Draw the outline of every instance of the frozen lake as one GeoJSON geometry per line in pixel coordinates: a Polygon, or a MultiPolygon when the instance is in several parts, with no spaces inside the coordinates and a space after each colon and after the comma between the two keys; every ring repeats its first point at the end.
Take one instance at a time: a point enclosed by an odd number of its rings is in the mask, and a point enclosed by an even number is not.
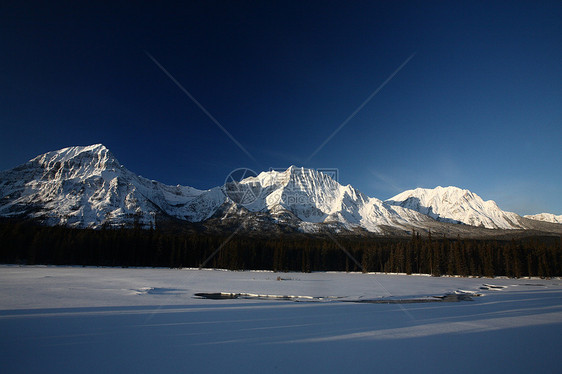
{"type": "Polygon", "coordinates": [[[234,272],[211,270],[0,266],[0,373],[87,373],[116,372],[120,373],[253,372],[444,372],[560,372],[559,353],[562,347],[562,284],[561,280],[463,278],[347,273],[311,273],[234,272]],[[437,296],[456,293],[466,295],[480,293],[472,301],[380,304],[356,301],[435,300],[437,296]],[[222,293],[238,297],[219,299],[195,298],[194,293],[222,293]]]}

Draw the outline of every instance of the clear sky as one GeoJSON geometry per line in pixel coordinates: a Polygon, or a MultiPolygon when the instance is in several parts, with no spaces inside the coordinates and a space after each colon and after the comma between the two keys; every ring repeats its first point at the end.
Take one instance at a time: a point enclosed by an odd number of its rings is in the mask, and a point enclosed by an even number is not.
{"type": "Polygon", "coordinates": [[[150,179],[205,189],[222,184],[230,171],[243,166],[257,171],[291,166],[339,168],[341,184],[350,184],[370,196],[386,199],[408,188],[456,185],[496,201],[502,209],[522,214],[549,212],[562,215],[562,1],[469,1],[417,2],[395,1],[284,1],[190,1],[178,6],[156,1],[88,5],[84,2],[52,2],[10,1],[0,4],[0,170],[9,169],[41,153],[73,145],[105,144],[127,168],[150,179]],[[162,68],[191,94],[242,147],[238,145],[178,87],[162,68]],[[318,152],[311,156],[379,87],[378,91],[318,152]]]}

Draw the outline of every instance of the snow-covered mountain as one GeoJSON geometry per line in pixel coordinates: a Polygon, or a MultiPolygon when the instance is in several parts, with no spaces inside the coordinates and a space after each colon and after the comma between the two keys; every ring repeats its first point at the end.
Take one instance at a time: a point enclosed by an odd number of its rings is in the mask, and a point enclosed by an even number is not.
{"type": "Polygon", "coordinates": [[[476,194],[454,187],[406,191],[386,201],[365,195],[350,185],[343,186],[329,176],[314,170],[292,166],[284,171],[270,171],[246,178],[234,186],[236,191],[245,193],[244,188],[253,193],[252,199],[241,202],[226,185],[203,190],[185,186],[170,186],[138,176],[121,165],[105,146],[98,144],[90,146],[66,148],[41,155],[20,166],[0,173],[0,216],[36,219],[46,224],[96,228],[140,225],[144,227],[156,226],[161,218],[200,223],[220,229],[230,226],[262,231],[282,227],[305,232],[340,231],[366,231],[381,234],[397,234],[430,229],[436,232],[451,233],[455,230],[466,230],[471,226],[506,229],[537,228],[548,224],[524,219],[514,213],[504,212],[492,201],[484,201],[476,194]]]}
{"type": "Polygon", "coordinates": [[[302,231],[317,231],[327,226],[337,230],[364,229],[371,232],[382,233],[389,227],[406,230],[428,220],[424,216],[416,212],[392,206],[378,199],[369,197],[349,185],[344,187],[328,176],[316,171],[292,166],[283,172],[272,171],[260,173],[257,177],[243,179],[240,185],[257,185],[260,192],[256,200],[248,204],[239,204],[228,196],[221,186],[205,191],[183,186],[170,186],[138,176],[121,165],[105,146],[97,144],[91,146],[66,148],[41,155],[18,167],[0,173],[0,216],[8,217],[12,216],[34,218],[50,225],[66,225],[76,227],[129,226],[137,224],[146,227],[155,226],[158,216],[168,216],[191,222],[203,222],[212,219],[222,221],[250,220],[265,216],[271,223],[288,225],[302,231]]]}
{"type": "Polygon", "coordinates": [[[525,215],[524,217],[526,218],[535,220],[545,222],[555,223],[562,224],[562,215],[556,215],[549,213],[539,213],[541,214],[531,215],[525,215]]]}
{"type": "Polygon", "coordinates": [[[24,216],[38,219],[49,225],[65,225],[77,227],[126,226],[138,224],[144,227],[154,225],[156,216],[163,213],[173,216],[180,216],[185,219],[198,220],[207,218],[221,202],[216,190],[202,191],[190,187],[176,186],[169,186],[137,176],[122,166],[106,147],[100,144],[83,147],[71,147],[43,154],[18,167],[0,173],[0,216],[24,216]],[[199,199],[202,195],[206,195],[203,202],[199,199]]]}
{"type": "Polygon", "coordinates": [[[419,188],[403,192],[388,200],[387,203],[417,211],[441,222],[460,223],[493,229],[515,229],[524,228],[519,219],[519,215],[501,210],[493,200],[485,201],[478,195],[468,190],[464,190],[456,187],[439,187],[432,189],[419,188]]]}
{"type": "Polygon", "coordinates": [[[361,228],[371,232],[383,233],[385,228],[390,227],[405,229],[412,226],[417,226],[428,219],[414,211],[408,211],[400,207],[394,207],[376,198],[369,197],[349,185],[343,186],[329,176],[314,170],[291,166],[284,172],[272,171],[260,173],[257,177],[245,179],[242,183],[257,183],[261,188],[261,194],[254,202],[246,206],[249,211],[256,212],[267,212],[275,219],[281,219],[288,215],[297,218],[300,222],[299,226],[306,231],[314,231],[314,224],[335,224],[349,230],[361,228]]]}

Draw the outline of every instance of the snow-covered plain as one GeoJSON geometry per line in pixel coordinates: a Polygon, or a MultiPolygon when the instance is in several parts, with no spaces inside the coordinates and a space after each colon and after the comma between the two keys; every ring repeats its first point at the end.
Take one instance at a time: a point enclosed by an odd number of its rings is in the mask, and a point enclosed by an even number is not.
{"type": "Polygon", "coordinates": [[[561,280],[461,278],[372,274],[239,272],[199,270],[0,266],[0,373],[158,373],[335,372],[429,372],[436,373],[561,372],[559,353],[562,346],[562,284],[561,280]],[[197,292],[223,292],[305,296],[334,298],[308,302],[250,299],[213,300],[193,298],[197,292]],[[483,293],[472,301],[399,304],[382,304],[343,302],[356,300],[429,298],[459,290],[483,293]]]}

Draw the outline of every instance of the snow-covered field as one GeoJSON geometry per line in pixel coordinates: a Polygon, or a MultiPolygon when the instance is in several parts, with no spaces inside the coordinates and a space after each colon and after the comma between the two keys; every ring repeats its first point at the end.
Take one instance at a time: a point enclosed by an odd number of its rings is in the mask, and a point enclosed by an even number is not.
{"type": "Polygon", "coordinates": [[[425,372],[438,373],[559,372],[562,329],[562,280],[444,278],[377,274],[237,272],[197,270],[0,266],[0,373],[165,373],[328,372],[425,372]],[[482,293],[471,301],[389,304],[345,302],[363,300],[396,300],[429,299],[456,291],[482,293]],[[244,298],[217,300],[193,298],[199,292],[221,292],[300,297],[295,301],[244,298]]]}

